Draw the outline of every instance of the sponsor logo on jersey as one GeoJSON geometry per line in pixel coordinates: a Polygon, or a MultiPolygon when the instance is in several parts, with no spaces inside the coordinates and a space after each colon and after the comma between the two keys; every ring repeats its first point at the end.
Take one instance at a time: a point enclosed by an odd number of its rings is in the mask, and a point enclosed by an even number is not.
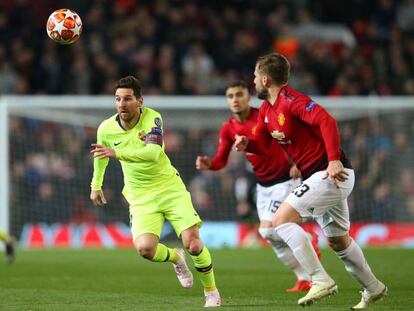
{"type": "Polygon", "coordinates": [[[279,125],[283,126],[285,123],[285,117],[283,113],[279,113],[278,117],[278,121],[279,125]]]}
{"type": "Polygon", "coordinates": [[[119,142],[114,142],[114,146],[117,146],[123,142],[121,141],[119,142]]]}
{"type": "Polygon", "coordinates": [[[285,134],[282,132],[280,132],[276,130],[274,130],[271,134],[272,137],[278,140],[281,140],[285,138],[285,134]]]}
{"type": "Polygon", "coordinates": [[[308,113],[309,112],[313,110],[313,109],[317,104],[316,102],[312,101],[309,103],[308,103],[305,109],[308,113]]]}
{"type": "Polygon", "coordinates": [[[271,134],[273,138],[277,139],[278,143],[283,145],[290,144],[291,144],[291,140],[286,140],[286,138],[285,133],[281,132],[277,131],[279,130],[274,130],[271,134]]]}
{"type": "Polygon", "coordinates": [[[285,141],[281,140],[277,142],[282,145],[284,145],[291,144],[291,140],[283,140],[285,141]]]}
{"type": "Polygon", "coordinates": [[[146,134],[144,130],[141,130],[138,134],[138,136],[140,139],[144,141],[145,139],[146,134]]]}
{"type": "Polygon", "coordinates": [[[265,116],[264,123],[269,123],[268,118],[269,117],[265,116]]]}

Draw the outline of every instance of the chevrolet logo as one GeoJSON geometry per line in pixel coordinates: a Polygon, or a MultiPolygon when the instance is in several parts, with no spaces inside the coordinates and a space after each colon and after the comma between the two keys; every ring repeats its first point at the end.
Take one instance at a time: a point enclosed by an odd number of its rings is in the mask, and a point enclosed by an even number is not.
{"type": "Polygon", "coordinates": [[[285,134],[282,132],[280,132],[276,130],[274,130],[271,134],[272,137],[278,140],[281,140],[285,138],[285,134]]]}

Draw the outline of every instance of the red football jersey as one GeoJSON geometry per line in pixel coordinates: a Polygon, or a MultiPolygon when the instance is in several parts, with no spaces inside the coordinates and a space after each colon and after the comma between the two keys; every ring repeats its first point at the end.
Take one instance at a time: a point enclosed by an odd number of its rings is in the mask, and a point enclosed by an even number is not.
{"type": "MultiPolygon", "coordinates": [[[[284,150],[274,141],[270,143],[264,155],[257,155],[249,152],[245,152],[245,156],[252,166],[258,182],[264,184],[274,181],[276,182],[289,179],[289,172],[291,164],[284,150]]],[[[217,153],[213,159],[210,169],[213,170],[218,170],[224,167],[227,163],[229,155],[235,140],[235,135],[245,136],[251,139],[255,137],[256,127],[259,114],[259,110],[252,107],[246,122],[241,122],[233,117],[229,118],[222,126],[220,130],[220,138],[217,153]]]]}
{"type": "Polygon", "coordinates": [[[260,108],[256,133],[256,137],[252,140],[250,140],[246,151],[262,154],[266,152],[266,147],[276,141],[284,148],[297,166],[301,172],[303,177],[307,178],[315,172],[326,169],[328,165],[328,161],[335,160],[341,160],[345,167],[351,168],[351,165],[340,147],[339,133],[336,121],[328,112],[309,97],[294,90],[288,86],[282,88],[276,101],[272,106],[266,99],[260,108]]]}

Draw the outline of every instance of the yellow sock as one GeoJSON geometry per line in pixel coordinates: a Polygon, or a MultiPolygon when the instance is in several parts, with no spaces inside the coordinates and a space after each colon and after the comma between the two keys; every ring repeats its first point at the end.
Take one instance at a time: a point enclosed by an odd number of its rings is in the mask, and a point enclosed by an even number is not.
{"type": "Polygon", "coordinates": [[[216,290],[216,287],[214,273],[212,265],[212,261],[211,256],[207,248],[204,246],[200,254],[196,256],[190,255],[194,263],[195,268],[205,291],[207,292],[216,290]]]}
{"type": "Polygon", "coordinates": [[[5,231],[1,230],[0,231],[0,240],[4,241],[5,242],[9,240],[9,236],[8,235],[5,231]]]}
{"type": "Polygon", "coordinates": [[[169,248],[163,244],[162,243],[158,243],[155,255],[152,259],[152,261],[157,262],[169,262],[176,263],[178,260],[178,255],[175,249],[169,248]]]}

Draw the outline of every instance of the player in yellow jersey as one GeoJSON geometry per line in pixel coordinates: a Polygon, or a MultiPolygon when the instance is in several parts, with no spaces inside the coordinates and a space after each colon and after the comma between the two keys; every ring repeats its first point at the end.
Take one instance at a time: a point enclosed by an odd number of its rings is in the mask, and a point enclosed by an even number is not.
{"type": "Polygon", "coordinates": [[[15,257],[14,242],[14,238],[6,233],[6,232],[0,229],[0,241],[4,242],[5,246],[6,256],[8,262],[11,263],[14,261],[15,257]]]}
{"type": "Polygon", "coordinates": [[[117,114],[103,121],[97,130],[97,143],[92,145],[94,157],[94,171],[91,186],[91,200],[97,207],[106,204],[106,200],[102,190],[104,174],[110,158],[120,160],[124,177],[124,188],[122,192],[130,205],[129,209],[131,222],[131,229],[134,246],[142,257],[155,262],[171,262],[182,286],[187,289],[193,286],[193,276],[186,263],[184,249],[171,249],[158,241],[165,218],[171,223],[176,233],[189,253],[204,289],[206,300],[204,307],[217,307],[221,305],[221,299],[216,286],[210,253],[201,240],[199,234],[199,228],[202,222],[192,205],[191,198],[179,174],[171,164],[164,150],[162,119],[160,114],[154,110],[143,106],[143,100],[140,81],[131,75],[119,80],[115,88],[115,99],[117,114]]]}

